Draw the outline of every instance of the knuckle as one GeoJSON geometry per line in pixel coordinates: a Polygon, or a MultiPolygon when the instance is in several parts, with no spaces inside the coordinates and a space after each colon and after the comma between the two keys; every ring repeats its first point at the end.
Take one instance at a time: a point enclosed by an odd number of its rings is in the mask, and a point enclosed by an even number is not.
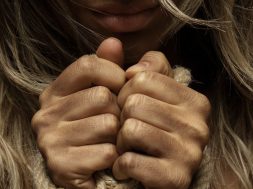
{"type": "Polygon", "coordinates": [[[185,189],[188,188],[191,182],[191,174],[188,168],[186,168],[183,164],[177,163],[177,166],[174,166],[170,171],[169,173],[167,170],[168,175],[167,178],[167,183],[165,185],[169,186],[171,188],[185,189]]]}
{"type": "Polygon", "coordinates": [[[195,124],[194,123],[187,120],[187,119],[185,120],[177,118],[175,119],[175,123],[176,123],[178,128],[182,131],[179,132],[181,132],[183,136],[188,136],[186,137],[193,138],[198,137],[199,133],[199,129],[197,129],[195,124]]]}
{"type": "Polygon", "coordinates": [[[203,154],[201,149],[198,147],[191,146],[190,151],[189,149],[188,155],[187,162],[190,167],[192,170],[196,170],[198,168],[201,161],[202,157],[203,154]]]}
{"type": "Polygon", "coordinates": [[[36,112],[32,118],[31,123],[32,128],[34,132],[38,134],[42,128],[44,128],[48,126],[47,117],[45,114],[45,112],[41,110],[37,111],[39,112],[36,112]]]}
{"type": "Polygon", "coordinates": [[[85,55],[76,60],[75,65],[74,63],[75,69],[78,71],[83,70],[87,71],[85,72],[93,73],[94,70],[95,72],[95,65],[96,65],[95,63],[97,59],[97,56],[95,55],[85,55]]]}
{"type": "Polygon", "coordinates": [[[138,138],[138,133],[140,133],[141,128],[139,123],[134,119],[132,118],[130,118],[126,120],[122,128],[121,132],[121,136],[122,138],[125,142],[128,141],[132,143],[137,143],[141,142],[141,140],[139,136],[138,138]]]}
{"type": "Polygon", "coordinates": [[[34,114],[32,118],[31,123],[32,128],[37,134],[44,128],[46,128],[50,126],[57,121],[58,117],[60,111],[62,111],[64,110],[60,107],[63,106],[59,103],[54,105],[53,105],[47,108],[41,109],[34,114]]]}
{"type": "Polygon", "coordinates": [[[199,123],[199,125],[192,125],[188,123],[181,123],[182,128],[184,132],[184,133],[181,134],[185,136],[188,138],[196,145],[201,147],[201,149],[204,149],[205,145],[208,143],[209,139],[209,130],[208,126],[204,123],[199,123]]]}
{"type": "Polygon", "coordinates": [[[113,97],[111,92],[108,88],[101,86],[97,86],[99,87],[96,87],[95,91],[95,95],[97,99],[99,102],[100,103],[105,104],[103,105],[107,105],[113,102],[113,97]]]}
{"type": "Polygon", "coordinates": [[[129,116],[133,115],[135,110],[136,110],[136,108],[140,106],[142,103],[143,105],[143,103],[145,99],[144,95],[140,94],[132,94],[127,97],[126,102],[123,109],[123,112],[126,117],[129,116]]]}
{"type": "Polygon", "coordinates": [[[112,144],[107,144],[108,145],[104,146],[103,152],[104,150],[104,157],[103,157],[105,162],[114,162],[115,158],[116,160],[117,154],[116,146],[112,144]]]}
{"type": "Polygon", "coordinates": [[[56,134],[49,132],[51,133],[42,133],[38,135],[37,140],[37,144],[39,149],[44,156],[49,157],[51,156],[52,152],[56,150],[57,148],[56,146],[60,144],[60,142],[56,134]]]}
{"type": "Polygon", "coordinates": [[[203,124],[201,127],[200,131],[199,132],[199,137],[200,143],[204,146],[208,143],[210,134],[209,129],[207,125],[208,124],[203,124]]]}
{"type": "Polygon", "coordinates": [[[135,167],[135,159],[134,154],[131,153],[131,152],[127,152],[125,153],[119,158],[118,163],[119,169],[123,170],[127,169],[131,169],[135,167]]]}
{"type": "Polygon", "coordinates": [[[52,83],[52,85],[47,86],[39,96],[39,103],[41,108],[47,107],[51,104],[53,104],[57,101],[62,99],[62,97],[56,95],[52,95],[52,93],[56,87],[56,83],[52,83]]]}
{"type": "Polygon", "coordinates": [[[142,71],[144,72],[140,72],[135,75],[131,82],[132,87],[135,88],[141,88],[146,85],[144,84],[146,83],[152,79],[153,75],[153,73],[149,71],[142,71]]]}
{"type": "Polygon", "coordinates": [[[118,133],[120,125],[119,122],[118,118],[114,115],[112,114],[108,114],[104,116],[106,128],[105,127],[106,132],[112,134],[112,135],[116,135],[118,133]]]}
{"type": "Polygon", "coordinates": [[[209,100],[205,95],[201,94],[200,93],[199,101],[199,105],[201,110],[206,116],[207,117],[208,117],[211,111],[211,104],[209,100]]]}
{"type": "Polygon", "coordinates": [[[200,122],[198,124],[194,125],[189,124],[185,123],[184,126],[187,127],[187,132],[184,133],[186,134],[192,139],[199,145],[203,147],[208,143],[209,139],[209,129],[206,123],[200,122]]]}
{"type": "Polygon", "coordinates": [[[204,121],[200,119],[199,120],[194,118],[196,120],[194,121],[190,121],[187,119],[184,120],[180,118],[181,119],[177,118],[174,120],[177,126],[179,133],[183,136],[188,138],[192,140],[197,144],[203,147],[208,143],[210,134],[208,125],[207,125],[206,121],[204,121]]]}

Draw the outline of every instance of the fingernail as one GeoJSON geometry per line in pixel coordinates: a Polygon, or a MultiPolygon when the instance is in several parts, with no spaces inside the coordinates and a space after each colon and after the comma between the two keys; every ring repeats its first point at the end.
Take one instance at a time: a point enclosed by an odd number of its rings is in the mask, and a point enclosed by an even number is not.
{"type": "Polygon", "coordinates": [[[140,72],[148,70],[147,67],[148,69],[148,63],[142,62],[140,62],[130,67],[126,70],[126,77],[127,79],[131,79],[134,75],[140,72]]]}
{"type": "Polygon", "coordinates": [[[140,62],[130,67],[125,71],[128,72],[138,72],[143,71],[148,69],[146,68],[150,65],[149,64],[148,62],[140,62]]]}

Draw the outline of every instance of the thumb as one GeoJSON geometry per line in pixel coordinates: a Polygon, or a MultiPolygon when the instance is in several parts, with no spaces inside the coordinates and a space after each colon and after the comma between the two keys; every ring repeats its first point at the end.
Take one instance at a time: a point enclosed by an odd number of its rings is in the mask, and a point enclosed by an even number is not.
{"type": "Polygon", "coordinates": [[[145,53],[138,63],[132,66],[126,70],[126,75],[127,79],[130,79],[136,74],[143,71],[151,71],[160,73],[166,75],[170,77],[173,77],[173,72],[169,62],[164,54],[158,51],[150,51],[146,53],[145,53]]]}
{"type": "Polygon", "coordinates": [[[107,60],[113,62],[121,67],[122,67],[124,59],[124,55],[122,42],[119,39],[111,37],[103,41],[99,46],[96,52],[96,55],[100,58],[106,59],[107,60]]]}

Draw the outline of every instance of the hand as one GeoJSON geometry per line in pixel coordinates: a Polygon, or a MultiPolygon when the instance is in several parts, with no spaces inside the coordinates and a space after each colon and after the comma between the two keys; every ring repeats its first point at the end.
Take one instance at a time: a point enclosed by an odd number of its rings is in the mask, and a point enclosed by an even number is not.
{"type": "Polygon", "coordinates": [[[164,55],[158,52],[148,52],[138,64],[132,67],[127,70],[127,75],[130,80],[122,88],[118,96],[118,101],[122,109],[121,118],[122,127],[118,135],[117,142],[117,149],[120,154],[120,156],[113,165],[113,172],[115,177],[120,180],[131,178],[135,179],[141,182],[145,188],[174,189],[184,189],[188,188],[193,176],[201,161],[202,157],[202,151],[208,140],[208,129],[207,122],[210,106],[208,99],[203,95],[193,90],[178,83],[167,75],[171,76],[172,72],[168,62],[164,55]]]}
{"type": "Polygon", "coordinates": [[[115,144],[116,138],[119,128],[119,120],[120,110],[117,104],[117,97],[115,96],[125,83],[125,73],[116,63],[120,65],[123,60],[122,44],[114,39],[108,39],[101,44],[97,52],[97,56],[93,55],[83,56],[64,70],[62,74],[41,94],[40,99],[41,108],[34,116],[32,122],[33,129],[37,134],[37,142],[40,150],[45,158],[49,172],[54,183],[62,187],[69,188],[91,189],[96,187],[92,175],[96,171],[111,168],[118,155],[115,144]]]}

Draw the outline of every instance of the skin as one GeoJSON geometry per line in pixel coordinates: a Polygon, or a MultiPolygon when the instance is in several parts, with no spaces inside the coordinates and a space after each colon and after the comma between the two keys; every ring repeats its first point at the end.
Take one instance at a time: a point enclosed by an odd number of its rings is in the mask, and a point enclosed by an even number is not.
{"type": "Polygon", "coordinates": [[[101,43],[96,56],[85,55],[69,66],[63,72],[40,96],[41,109],[34,116],[32,122],[33,128],[37,134],[38,145],[47,162],[47,166],[55,183],[66,188],[96,188],[92,175],[94,172],[112,167],[114,176],[119,180],[133,178],[140,181],[147,188],[179,188],[186,189],[189,185],[194,172],[198,168],[202,155],[202,151],[208,140],[208,133],[207,120],[210,109],[210,105],[207,98],[203,95],[178,83],[169,77],[171,69],[166,58],[162,53],[153,51],[146,53],[140,61],[133,67],[129,68],[126,72],[118,66],[122,61],[123,53],[121,44],[118,40],[111,38],[101,43]]]}
{"type": "MultiPolygon", "coordinates": [[[[113,33],[105,29],[99,25],[93,17],[91,11],[85,7],[103,6],[105,4],[123,4],[127,6],[133,2],[136,4],[150,4],[151,0],[136,0],[132,1],[130,0],[125,2],[117,0],[108,0],[104,1],[100,0],[75,0],[70,2],[69,6],[74,15],[75,19],[83,25],[104,36],[113,37],[117,38],[123,43],[124,47],[124,53],[125,57],[124,62],[124,68],[127,68],[134,64],[136,64],[144,54],[148,51],[158,49],[161,45],[161,41],[163,41],[163,35],[166,30],[170,24],[171,18],[163,11],[154,14],[152,20],[146,27],[141,30],[135,32],[125,33],[113,33]]],[[[173,49],[173,44],[167,48],[173,49]]]]}
{"type": "Polygon", "coordinates": [[[40,109],[34,116],[32,120],[32,126],[37,135],[37,143],[46,161],[50,175],[55,184],[70,189],[95,189],[93,174],[97,171],[109,168],[113,170],[114,177],[120,180],[132,178],[141,182],[146,189],[187,189],[202,159],[202,152],[208,141],[208,117],[210,110],[210,104],[207,98],[202,94],[178,83],[172,79],[172,70],[168,61],[163,53],[156,51],[150,51],[155,46],[140,43],[144,52],[135,65],[123,70],[125,53],[121,41],[114,38],[109,38],[101,43],[95,55],[84,55],[65,69],[60,75],[50,86],[46,88],[40,96],[40,109]]]}

